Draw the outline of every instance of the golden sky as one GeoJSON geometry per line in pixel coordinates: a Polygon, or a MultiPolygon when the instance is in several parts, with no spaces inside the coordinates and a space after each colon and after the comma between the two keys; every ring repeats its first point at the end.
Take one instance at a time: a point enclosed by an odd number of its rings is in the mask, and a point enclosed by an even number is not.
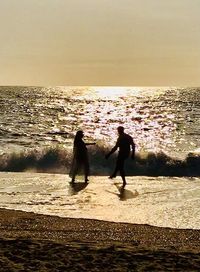
{"type": "Polygon", "coordinates": [[[91,86],[89,85],[140,86],[200,86],[200,0],[5,0],[0,0],[0,85],[68,85],[91,86]]]}

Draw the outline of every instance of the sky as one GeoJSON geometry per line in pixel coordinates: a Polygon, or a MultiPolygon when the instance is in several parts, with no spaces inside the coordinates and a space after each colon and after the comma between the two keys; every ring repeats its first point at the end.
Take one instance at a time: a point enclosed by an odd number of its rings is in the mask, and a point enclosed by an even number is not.
{"type": "Polygon", "coordinates": [[[200,86],[200,0],[72,0],[0,0],[0,85],[74,86],[200,86]]]}

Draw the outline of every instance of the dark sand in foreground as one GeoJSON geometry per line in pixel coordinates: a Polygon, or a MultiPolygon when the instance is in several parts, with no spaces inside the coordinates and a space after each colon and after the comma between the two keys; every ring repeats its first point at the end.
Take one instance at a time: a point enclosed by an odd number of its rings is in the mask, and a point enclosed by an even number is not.
{"type": "Polygon", "coordinates": [[[200,271],[200,230],[185,230],[155,227],[144,225],[105,222],[96,220],[62,218],[18,211],[0,209],[0,271],[200,271]]]}

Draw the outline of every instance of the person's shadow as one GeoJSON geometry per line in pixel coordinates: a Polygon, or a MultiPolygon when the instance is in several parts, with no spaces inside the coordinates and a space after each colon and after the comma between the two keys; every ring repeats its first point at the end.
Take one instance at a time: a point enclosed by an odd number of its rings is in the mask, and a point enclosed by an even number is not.
{"type": "Polygon", "coordinates": [[[88,184],[89,183],[84,182],[86,183],[80,182],[72,182],[68,183],[70,184],[70,195],[74,195],[78,193],[80,191],[86,188],[88,184]]]}
{"type": "Polygon", "coordinates": [[[136,189],[135,192],[133,192],[129,190],[125,189],[125,186],[120,186],[116,184],[115,185],[117,188],[119,192],[119,194],[117,194],[119,198],[121,201],[125,201],[129,199],[137,197],[139,194],[136,189]]]}
{"type": "Polygon", "coordinates": [[[124,201],[128,200],[129,199],[137,197],[139,194],[137,190],[134,191],[136,192],[133,192],[129,190],[125,189],[125,186],[119,186],[118,184],[114,184],[118,190],[119,192],[120,193],[116,193],[106,190],[110,193],[117,195],[119,198],[119,200],[124,201]]]}

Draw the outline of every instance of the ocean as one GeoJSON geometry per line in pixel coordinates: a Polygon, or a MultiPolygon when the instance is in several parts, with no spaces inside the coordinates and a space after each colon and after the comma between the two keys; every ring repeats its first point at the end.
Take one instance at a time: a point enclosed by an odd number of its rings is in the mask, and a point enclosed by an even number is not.
{"type": "Polygon", "coordinates": [[[0,92],[0,207],[25,210],[40,213],[72,217],[93,218],[121,222],[138,223],[183,228],[200,228],[200,190],[199,181],[200,169],[199,165],[200,161],[200,88],[154,87],[11,87],[2,86],[0,92]],[[105,154],[115,144],[117,137],[116,127],[123,124],[126,133],[132,136],[136,145],[136,160],[127,160],[126,169],[128,185],[122,191],[120,176],[113,181],[107,179],[114,166],[116,153],[109,160],[105,160],[105,154]],[[97,145],[88,147],[91,171],[90,183],[86,187],[82,182],[82,177],[79,175],[77,184],[73,188],[69,183],[70,179],[68,175],[72,158],[73,139],[76,131],[81,129],[85,133],[85,142],[95,141],[97,145]]]}

